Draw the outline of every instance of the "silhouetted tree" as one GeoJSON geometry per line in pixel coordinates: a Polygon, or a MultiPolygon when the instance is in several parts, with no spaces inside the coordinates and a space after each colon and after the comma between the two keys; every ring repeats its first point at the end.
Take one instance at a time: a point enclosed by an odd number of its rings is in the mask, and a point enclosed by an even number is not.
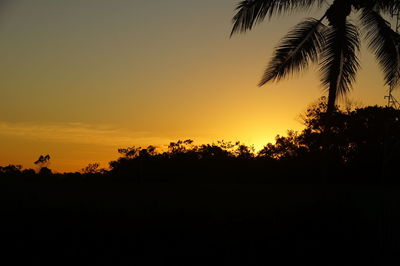
{"type": "Polygon", "coordinates": [[[10,165],[2,167],[0,165],[0,173],[7,174],[17,174],[21,173],[22,165],[11,165],[10,163],[10,165]]]}
{"type": "Polygon", "coordinates": [[[137,147],[133,146],[133,147],[124,148],[122,149],[118,149],[118,153],[122,154],[124,157],[125,158],[129,159],[130,158],[134,158],[138,156],[140,151],[141,147],[137,147]]]}
{"type": "Polygon", "coordinates": [[[48,176],[52,174],[51,168],[50,170],[48,167],[41,167],[39,171],[39,175],[44,176],[48,176]]]}
{"type": "Polygon", "coordinates": [[[309,11],[328,2],[329,7],[320,19],[308,18],[297,25],[281,40],[259,84],[261,86],[271,81],[278,81],[293,73],[303,70],[312,63],[320,64],[321,79],[322,85],[328,89],[328,100],[327,109],[328,117],[335,109],[335,103],[338,95],[344,95],[350,90],[360,64],[357,55],[360,43],[358,28],[351,23],[348,18],[352,11],[359,14],[361,23],[370,48],[375,55],[385,75],[385,83],[394,88],[399,82],[400,60],[399,44],[400,40],[399,34],[392,30],[389,24],[381,15],[389,15],[392,10],[399,10],[399,1],[393,0],[335,0],[331,1],[317,0],[242,0],[237,7],[237,12],[233,19],[233,25],[232,34],[239,32],[245,32],[252,29],[255,24],[262,22],[265,18],[284,13],[290,13],[296,11],[309,11]]]}
{"type": "Polygon", "coordinates": [[[189,139],[183,141],[181,140],[180,140],[176,142],[171,142],[168,147],[168,152],[173,155],[176,154],[180,154],[184,153],[189,152],[194,148],[192,144],[193,144],[193,140],[189,139]]]}
{"type": "Polygon", "coordinates": [[[47,175],[45,176],[52,174],[52,172],[48,167],[50,163],[50,159],[51,159],[50,155],[46,154],[48,155],[40,155],[39,158],[33,163],[39,167],[38,173],[41,175],[47,175]]]}
{"type": "Polygon", "coordinates": [[[253,158],[255,154],[255,150],[253,146],[247,146],[243,144],[239,144],[235,152],[235,154],[238,158],[245,159],[249,159],[253,158]]]}
{"type": "Polygon", "coordinates": [[[96,174],[100,173],[105,169],[100,169],[100,164],[98,163],[89,163],[86,167],[82,168],[81,172],[84,174],[96,174]]]}
{"type": "Polygon", "coordinates": [[[285,158],[291,158],[298,157],[305,154],[309,149],[306,144],[302,143],[301,139],[301,135],[299,133],[289,130],[287,137],[278,135],[275,139],[275,144],[269,143],[260,151],[257,156],[265,158],[270,158],[278,160],[285,158]]]}
{"type": "MultiPolygon", "coordinates": [[[[391,175],[394,173],[391,167],[400,156],[400,111],[390,108],[374,106],[369,107],[343,110],[339,109],[332,115],[331,122],[330,158],[335,167],[346,167],[361,175],[370,176],[374,175],[377,179],[381,175],[381,171],[385,169],[387,175],[391,175]]],[[[303,118],[306,128],[300,133],[289,131],[288,136],[284,137],[277,136],[275,144],[268,144],[259,154],[260,157],[271,157],[275,159],[292,158],[299,158],[312,155],[316,158],[320,156],[324,146],[323,135],[323,128],[326,103],[323,100],[307,109],[307,111],[303,118]]]]}
{"type": "Polygon", "coordinates": [[[38,159],[34,162],[34,164],[39,166],[40,167],[47,167],[50,162],[50,155],[44,155],[46,156],[40,155],[38,159]]]}

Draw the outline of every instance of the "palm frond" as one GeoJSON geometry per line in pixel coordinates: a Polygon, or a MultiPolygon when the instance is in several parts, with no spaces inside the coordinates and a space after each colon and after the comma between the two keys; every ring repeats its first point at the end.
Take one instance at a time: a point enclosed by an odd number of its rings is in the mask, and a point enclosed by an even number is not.
{"type": "MultiPolygon", "coordinates": [[[[376,11],[386,13],[386,14],[397,13],[400,11],[400,1],[398,0],[375,0],[372,2],[375,2],[375,5],[373,6],[376,11]]],[[[371,1],[372,0],[368,1],[371,2],[371,1]]]]}
{"type": "Polygon", "coordinates": [[[258,23],[263,21],[267,16],[270,17],[274,15],[301,9],[306,10],[311,8],[314,6],[322,4],[325,0],[243,0],[238,3],[236,10],[237,12],[232,20],[233,26],[231,33],[231,36],[236,33],[240,32],[244,32],[252,29],[254,25],[258,23]]]}
{"type": "Polygon", "coordinates": [[[361,21],[363,25],[363,28],[366,32],[366,37],[369,43],[369,47],[373,52],[377,58],[383,72],[384,72],[386,85],[393,87],[399,84],[400,72],[400,53],[399,49],[400,41],[400,35],[391,28],[390,25],[382,16],[372,9],[364,8],[361,14],[361,21]]]}
{"type": "Polygon", "coordinates": [[[336,97],[344,95],[352,88],[352,83],[355,81],[356,73],[359,67],[359,61],[357,55],[359,48],[359,44],[360,42],[357,27],[347,22],[340,27],[330,27],[327,31],[325,37],[325,45],[322,54],[322,59],[320,63],[321,81],[323,86],[330,89],[330,95],[334,96],[333,103],[336,97]]]}
{"type": "Polygon", "coordinates": [[[315,62],[318,58],[319,53],[321,52],[324,40],[323,31],[325,27],[320,20],[309,18],[295,26],[281,41],[274,53],[273,57],[265,71],[259,87],[272,80],[279,80],[290,74],[300,71],[306,68],[311,62],[315,62]]]}

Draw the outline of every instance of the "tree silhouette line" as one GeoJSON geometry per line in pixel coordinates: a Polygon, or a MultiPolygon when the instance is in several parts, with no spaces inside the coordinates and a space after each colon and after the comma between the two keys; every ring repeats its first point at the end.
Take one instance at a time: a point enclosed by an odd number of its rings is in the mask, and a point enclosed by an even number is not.
{"type": "MultiPolygon", "coordinates": [[[[35,170],[16,165],[0,167],[0,176],[4,177],[19,176],[29,180],[108,180],[143,183],[149,182],[208,183],[275,183],[296,182],[300,183],[321,182],[320,166],[324,164],[324,132],[327,104],[324,97],[319,102],[309,107],[302,117],[305,128],[299,132],[289,130],[286,136],[277,136],[274,143],[269,143],[257,153],[253,147],[238,142],[220,141],[209,144],[195,145],[193,140],[181,140],[170,143],[166,151],[158,150],[155,146],[122,148],[118,150],[120,157],[116,160],[110,162],[108,170],[101,168],[98,163],[92,163],[75,173],[53,174],[49,167],[50,155],[41,155],[35,163],[39,168],[35,170]]],[[[400,111],[392,108],[373,106],[353,109],[340,109],[331,116],[330,156],[330,170],[328,182],[350,183],[355,182],[383,183],[388,182],[397,182],[396,171],[396,162],[400,156],[400,111]]]]}
{"type": "Polygon", "coordinates": [[[399,10],[399,0],[242,0],[238,5],[232,33],[247,31],[267,17],[321,6],[328,3],[327,11],[319,19],[311,18],[304,20],[286,35],[278,46],[260,84],[279,80],[314,63],[320,64],[322,83],[328,92],[328,98],[310,107],[303,116],[304,130],[276,137],[275,143],[269,143],[260,151],[239,142],[220,141],[216,143],[197,145],[190,139],[171,142],[166,151],[158,150],[155,146],[122,148],[118,150],[120,157],[109,163],[109,170],[102,169],[98,163],[89,164],[78,173],[55,174],[49,169],[50,155],[41,155],[35,163],[37,169],[24,169],[19,165],[0,166],[0,183],[17,183],[8,187],[2,195],[2,241],[6,248],[3,253],[11,256],[14,262],[41,264],[47,262],[70,265],[79,261],[85,264],[114,265],[321,265],[329,264],[374,265],[398,265],[399,213],[397,190],[375,188],[377,184],[399,184],[396,166],[400,157],[400,110],[375,106],[352,109],[338,109],[335,104],[337,97],[346,94],[350,89],[358,69],[359,31],[348,18],[352,12],[358,12],[367,40],[385,75],[386,84],[393,88],[399,83],[399,36],[382,16],[399,10]],[[146,186],[136,186],[137,183],[199,184],[204,183],[222,183],[224,186],[146,186]],[[301,183],[325,182],[363,184],[359,186],[297,185],[301,183]],[[320,179],[322,165],[328,163],[328,179],[320,179]],[[256,186],[262,183],[296,183],[282,186],[256,186]],[[247,183],[251,186],[225,186],[231,183],[247,183]],[[40,182],[61,184],[61,186],[42,186],[40,182]],[[361,189],[365,184],[371,184],[374,188],[361,189]],[[90,186],[78,186],[86,182],[90,186]]]}
{"type": "Polygon", "coordinates": [[[319,10],[326,5],[327,7],[320,18],[307,18],[293,27],[282,39],[276,48],[259,84],[261,86],[274,81],[279,81],[295,73],[303,71],[312,64],[317,64],[319,68],[321,85],[327,90],[327,105],[324,122],[323,147],[325,153],[321,155],[324,159],[321,163],[321,179],[327,179],[336,165],[332,154],[337,153],[338,147],[332,146],[334,135],[333,123],[336,118],[336,105],[337,99],[349,93],[356,79],[356,75],[360,66],[358,55],[360,48],[360,31],[364,36],[370,49],[377,59],[385,78],[385,83],[391,90],[399,86],[400,76],[400,35],[384,17],[398,14],[400,5],[398,0],[335,0],[329,1],[319,0],[243,0],[237,4],[236,11],[232,21],[233,25],[231,35],[246,32],[266,19],[279,15],[302,11],[314,11],[319,10]],[[351,15],[357,16],[362,27],[358,27],[349,19],[351,15]]]}

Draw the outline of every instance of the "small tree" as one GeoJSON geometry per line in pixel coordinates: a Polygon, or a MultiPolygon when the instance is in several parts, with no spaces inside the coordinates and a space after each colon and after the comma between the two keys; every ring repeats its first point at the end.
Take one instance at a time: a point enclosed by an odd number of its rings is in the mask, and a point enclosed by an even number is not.
{"type": "Polygon", "coordinates": [[[86,167],[82,168],[81,171],[84,174],[95,174],[103,172],[101,171],[103,170],[99,168],[100,166],[100,164],[98,163],[89,163],[86,167]]]}
{"type": "Polygon", "coordinates": [[[47,167],[50,165],[50,159],[51,159],[50,155],[46,154],[48,155],[44,155],[46,156],[40,155],[40,157],[33,163],[39,167],[38,171],[39,173],[40,174],[51,174],[51,170],[47,167]]]}

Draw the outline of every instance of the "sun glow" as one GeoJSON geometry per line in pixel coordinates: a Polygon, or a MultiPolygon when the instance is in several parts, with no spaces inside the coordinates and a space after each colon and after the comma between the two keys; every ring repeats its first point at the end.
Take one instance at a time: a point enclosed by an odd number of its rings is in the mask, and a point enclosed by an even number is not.
{"type": "MultiPolygon", "coordinates": [[[[219,140],[238,141],[259,150],[269,142],[274,143],[276,135],[285,135],[288,129],[301,130],[302,126],[297,120],[298,115],[311,103],[323,95],[315,69],[284,81],[259,88],[257,84],[274,47],[285,32],[299,21],[303,14],[265,23],[248,34],[229,38],[233,5],[231,1],[187,1],[177,0],[152,2],[89,0],[83,2],[43,0],[39,1],[12,1],[2,13],[0,28],[0,74],[1,86],[0,109],[0,166],[12,163],[30,167],[40,154],[52,154],[52,168],[59,171],[75,171],[92,162],[101,162],[103,167],[118,156],[117,149],[132,146],[167,146],[169,142],[191,138],[196,144],[211,143],[219,140]],[[207,21],[202,14],[208,14],[207,21]]],[[[373,57],[362,50],[362,67],[352,96],[365,104],[385,104],[383,79],[373,57]]]]}

